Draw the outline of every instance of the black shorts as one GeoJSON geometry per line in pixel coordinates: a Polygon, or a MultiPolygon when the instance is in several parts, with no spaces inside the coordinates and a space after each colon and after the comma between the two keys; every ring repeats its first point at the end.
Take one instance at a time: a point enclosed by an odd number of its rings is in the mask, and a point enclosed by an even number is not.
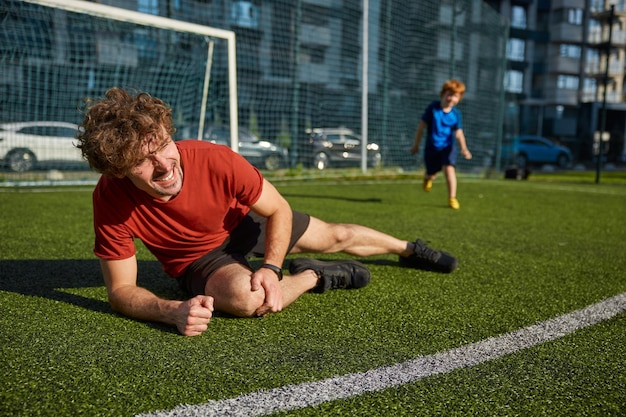
{"type": "MultiPolygon", "coordinates": [[[[224,242],[218,247],[190,264],[182,276],[177,279],[180,286],[183,290],[193,295],[204,294],[206,283],[213,273],[225,265],[236,263],[244,265],[252,270],[247,258],[264,257],[265,243],[266,218],[250,212],[224,242]]],[[[288,251],[289,252],[307,229],[310,221],[310,216],[301,212],[293,211],[292,230],[288,251]]]]}
{"type": "Polygon", "coordinates": [[[426,175],[433,175],[442,170],[443,166],[449,165],[456,166],[456,149],[454,144],[446,147],[440,150],[438,150],[432,147],[426,147],[424,153],[424,158],[426,169],[426,175]]]}

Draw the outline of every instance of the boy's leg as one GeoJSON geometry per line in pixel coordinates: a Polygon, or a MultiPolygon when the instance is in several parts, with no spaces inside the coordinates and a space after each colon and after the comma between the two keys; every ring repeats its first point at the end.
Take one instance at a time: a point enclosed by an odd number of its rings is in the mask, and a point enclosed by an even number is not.
{"type": "Polygon", "coordinates": [[[456,176],[455,169],[454,165],[446,165],[444,168],[449,194],[448,204],[451,208],[456,210],[460,209],[460,205],[456,197],[457,187],[457,181],[456,176]]]}
{"type": "Polygon", "coordinates": [[[431,191],[434,179],[435,179],[436,175],[429,175],[425,170],[423,181],[423,189],[426,193],[427,192],[431,191]]]}
{"type": "Polygon", "coordinates": [[[437,173],[441,171],[443,166],[440,152],[429,148],[426,148],[424,152],[425,174],[424,172],[423,187],[424,191],[428,192],[432,189],[433,183],[437,176],[437,173]]]}
{"type": "Polygon", "coordinates": [[[450,199],[456,198],[457,188],[457,180],[455,170],[455,166],[451,165],[446,165],[444,168],[444,172],[446,177],[447,185],[450,199]]]}

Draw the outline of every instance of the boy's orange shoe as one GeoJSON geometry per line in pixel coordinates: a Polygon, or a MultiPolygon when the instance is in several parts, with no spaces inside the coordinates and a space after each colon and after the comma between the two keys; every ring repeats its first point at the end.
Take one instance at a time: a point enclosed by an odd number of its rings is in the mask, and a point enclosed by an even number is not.
{"type": "Polygon", "coordinates": [[[449,201],[449,206],[453,209],[457,210],[460,209],[460,205],[457,199],[455,198],[450,198],[449,201]]]}
{"type": "Polygon", "coordinates": [[[427,192],[431,191],[432,187],[432,180],[428,179],[429,178],[424,178],[423,184],[423,188],[425,192],[427,192]]]}

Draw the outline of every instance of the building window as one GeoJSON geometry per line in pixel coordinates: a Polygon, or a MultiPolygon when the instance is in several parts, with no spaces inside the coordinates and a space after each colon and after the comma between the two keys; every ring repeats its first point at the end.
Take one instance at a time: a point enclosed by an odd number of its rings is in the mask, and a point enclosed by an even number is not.
{"type": "Polygon", "coordinates": [[[577,45],[565,44],[561,44],[560,47],[560,56],[563,57],[576,58],[580,58],[581,54],[581,47],[577,45]]]}
{"type": "Polygon", "coordinates": [[[507,59],[514,61],[525,61],[525,41],[521,39],[512,38],[507,41],[507,59]]]}
{"type": "Polygon", "coordinates": [[[596,12],[603,11],[604,9],[604,0],[591,0],[590,9],[591,12],[596,12]]]}
{"type": "Polygon", "coordinates": [[[567,22],[574,25],[582,25],[583,21],[583,9],[568,9],[567,14],[567,22]]]}
{"type": "Polygon", "coordinates": [[[291,39],[286,38],[285,34],[291,33],[291,11],[283,7],[272,7],[271,24],[273,29],[271,35],[271,68],[270,72],[271,76],[282,77],[290,77],[292,70],[292,63],[291,56],[292,50],[291,43],[291,39]]]}
{"type": "Polygon", "coordinates": [[[562,105],[557,105],[555,108],[555,118],[557,119],[561,119],[563,118],[564,110],[564,106],[562,105]]]}
{"type": "Polygon", "coordinates": [[[508,70],[505,75],[505,91],[512,93],[521,93],[523,90],[523,73],[520,71],[512,70],[508,70]]]}
{"type": "Polygon", "coordinates": [[[158,0],[138,0],[137,5],[137,10],[140,12],[155,15],[159,15],[159,9],[158,0]]]}
{"type": "Polygon", "coordinates": [[[303,24],[309,24],[317,26],[328,26],[330,17],[328,8],[323,7],[305,3],[302,4],[302,12],[301,16],[303,24]]]}
{"type": "Polygon", "coordinates": [[[599,54],[598,50],[594,49],[587,49],[586,52],[586,61],[589,63],[594,63],[596,64],[600,62],[599,54]]]}
{"type": "Polygon", "coordinates": [[[594,98],[597,90],[597,84],[595,79],[591,78],[585,78],[584,81],[583,86],[583,90],[585,94],[585,95],[589,95],[594,98]]]}
{"type": "Polygon", "coordinates": [[[450,35],[441,33],[437,39],[437,58],[442,60],[449,59],[454,55],[454,60],[459,60],[463,57],[464,51],[464,42],[457,40],[452,46],[452,39],[450,35]]]}
{"type": "Polygon", "coordinates": [[[557,79],[557,88],[561,89],[576,90],[578,89],[579,83],[579,79],[577,76],[565,75],[559,75],[557,79]]]}
{"type": "Polygon", "coordinates": [[[594,19],[590,19],[588,25],[589,29],[588,34],[588,41],[593,43],[597,43],[602,42],[603,37],[602,28],[601,24],[598,21],[594,19]]]}
{"type": "Polygon", "coordinates": [[[237,26],[242,27],[254,29],[258,28],[258,10],[255,5],[248,1],[236,1],[231,4],[230,23],[237,26]]]}
{"type": "Polygon", "coordinates": [[[511,10],[511,27],[523,29],[527,28],[527,16],[526,11],[523,7],[519,6],[513,6],[511,10]]]}
{"type": "MultiPolygon", "coordinates": [[[[133,41],[137,49],[138,56],[142,58],[153,59],[157,57],[157,42],[154,36],[154,32],[150,32],[146,27],[140,27],[133,30],[133,41]]],[[[155,15],[159,15],[159,7],[158,0],[137,0],[137,10],[142,13],[155,15]]]]}

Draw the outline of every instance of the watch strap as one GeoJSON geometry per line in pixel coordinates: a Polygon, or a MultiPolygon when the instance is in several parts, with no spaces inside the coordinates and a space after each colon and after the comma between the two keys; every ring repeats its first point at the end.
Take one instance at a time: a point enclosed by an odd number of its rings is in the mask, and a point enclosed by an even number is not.
{"type": "Polygon", "coordinates": [[[264,268],[269,269],[273,271],[277,274],[279,280],[282,280],[283,276],[282,269],[279,267],[275,265],[267,263],[263,264],[262,264],[260,268],[264,268]]]}

